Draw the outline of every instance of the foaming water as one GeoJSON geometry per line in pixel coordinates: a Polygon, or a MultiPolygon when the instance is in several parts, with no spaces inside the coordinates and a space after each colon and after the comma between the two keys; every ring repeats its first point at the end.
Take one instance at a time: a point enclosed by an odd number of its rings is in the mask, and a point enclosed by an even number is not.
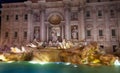
{"type": "Polygon", "coordinates": [[[37,62],[32,61],[28,62],[9,62],[11,63],[1,62],[0,65],[0,73],[120,73],[120,66],[96,66],[80,65],[75,65],[70,63],[56,62],[37,62]]]}
{"type": "Polygon", "coordinates": [[[28,63],[35,64],[39,64],[43,65],[48,63],[50,62],[41,62],[31,61],[28,63]]]}
{"type": "Polygon", "coordinates": [[[114,65],[119,66],[120,66],[120,62],[117,58],[114,63],[114,65]]]}

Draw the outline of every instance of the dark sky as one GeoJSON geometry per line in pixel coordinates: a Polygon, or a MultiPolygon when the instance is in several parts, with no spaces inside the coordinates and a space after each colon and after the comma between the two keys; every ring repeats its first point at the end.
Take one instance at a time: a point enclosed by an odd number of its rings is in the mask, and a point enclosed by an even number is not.
{"type": "Polygon", "coordinates": [[[6,3],[17,2],[22,2],[27,0],[0,0],[2,3],[6,3]]]}
{"type": "MultiPolygon", "coordinates": [[[[18,2],[23,2],[28,0],[0,0],[0,4],[1,5],[1,3],[7,3],[18,2]]],[[[0,6],[0,7],[1,7],[1,6],[0,6]]]]}

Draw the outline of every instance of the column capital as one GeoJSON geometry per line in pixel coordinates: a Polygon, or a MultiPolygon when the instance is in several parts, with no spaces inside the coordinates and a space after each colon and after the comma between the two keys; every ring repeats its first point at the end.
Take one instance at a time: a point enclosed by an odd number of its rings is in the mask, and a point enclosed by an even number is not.
{"type": "Polygon", "coordinates": [[[103,8],[106,14],[107,13],[109,12],[109,8],[110,7],[106,6],[103,8]]]}
{"type": "Polygon", "coordinates": [[[27,10],[27,13],[32,14],[33,14],[33,10],[30,8],[25,9],[27,10]]]}
{"type": "Polygon", "coordinates": [[[46,7],[44,3],[43,4],[39,3],[39,8],[40,12],[43,11],[45,11],[46,7]]]}
{"type": "Polygon", "coordinates": [[[64,9],[66,10],[70,10],[71,6],[71,2],[69,1],[65,1],[63,2],[64,4],[64,9]]]}
{"type": "Polygon", "coordinates": [[[32,2],[30,1],[25,1],[24,4],[28,7],[30,7],[32,4],[32,2]]]}
{"type": "Polygon", "coordinates": [[[27,13],[33,14],[31,13],[33,13],[32,6],[32,2],[30,1],[25,1],[24,4],[26,5],[26,9],[27,13]]]}
{"type": "Polygon", "coordinates": [[[85,9],[85,6],[81,5],[78,7],[78,10],[79,12],[85,9]]]}

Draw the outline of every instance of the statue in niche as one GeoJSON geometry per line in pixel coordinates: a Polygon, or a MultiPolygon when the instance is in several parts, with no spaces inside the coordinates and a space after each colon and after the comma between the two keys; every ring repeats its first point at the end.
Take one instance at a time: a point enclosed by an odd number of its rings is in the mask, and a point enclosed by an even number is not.
{"type": "Polygon", "coordinates": [[[53,42],[57,41],[58,37],[57,38],[57,33],[55,29],[53,29],[51,30],[52,42],[53,42]]]}
{"type": "Polygon", "coordinates": [[[72,34],[71,33],[72,39],[78,39],[78,28],[75,24],[72,28],[71,32],[72,34]]]}
{"type": "Polygon", "coordinates": [[[40,37],[39,32],[39,27],[36,27],[34,30],[34,39],[39,40],[39,35],[40,37]]]}
{"type": "Polygon", "coordinates": [[[50,29],[50,33],[49,36],[50,34],[49,40],[53,42],[61,41],[61,36],[60,32],[61,34],[60,27],[58,26],[53,26],[48,29],[50,29]]]}

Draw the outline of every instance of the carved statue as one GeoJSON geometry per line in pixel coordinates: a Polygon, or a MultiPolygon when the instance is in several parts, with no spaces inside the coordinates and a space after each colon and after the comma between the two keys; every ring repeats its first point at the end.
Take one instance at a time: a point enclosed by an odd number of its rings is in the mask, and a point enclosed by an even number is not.
{"type": "Polygon", "coordinates": [[[35,29],[34,34],[34,39],[39,39],[39,30],[37,29],[35,29]]]}
{"type": "Polygon", "coordinates": [[[72,32],[72,37],[73,39],[77,39],[78,37],[78,31],[76,26],[74,26],[72,32]]]}
{"type": "Polygon", "coordinates": [[[52,36],[52,40],[53,42],[57,41],[58,37],[57,38],[57,33],[55,29],[52,29],[51,36],[52,36]]]}

